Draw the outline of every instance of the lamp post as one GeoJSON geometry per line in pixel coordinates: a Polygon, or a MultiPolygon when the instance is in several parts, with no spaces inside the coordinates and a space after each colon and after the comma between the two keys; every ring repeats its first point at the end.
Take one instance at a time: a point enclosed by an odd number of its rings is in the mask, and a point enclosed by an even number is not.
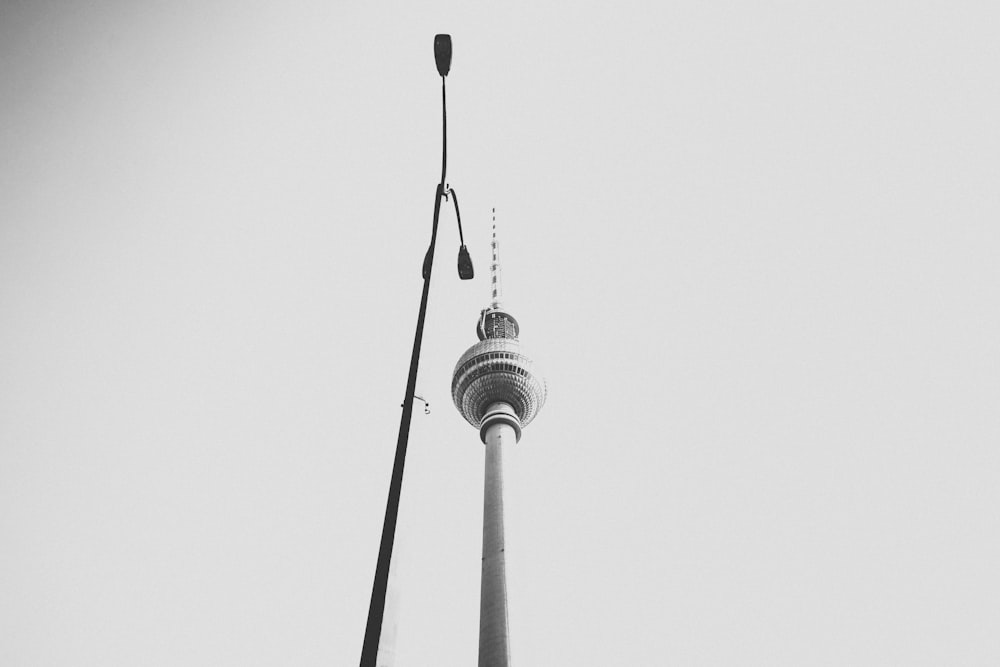
{"type": "Polygon", "coordinates": [[[447,150],[446,77],[450,70],[452,48],[450,35],[440,34],[435,36],[434,47],[436,66],[442,82],[442,166],[441,179],[436,188],[430,244],[425,255],[422,269],[423,285],[406,388],[379,552],[360,663],[361,667],[375,667],[381,634],[388,580],[400,499],[402,480],[411,421],[417,374],[442,200],[450,197],[454,203],[460,236],[460,246],[457,263],[460,280],[473,279],[474,271],[471,259],[464,243],[457,196],[446,184],[447,150]]]}

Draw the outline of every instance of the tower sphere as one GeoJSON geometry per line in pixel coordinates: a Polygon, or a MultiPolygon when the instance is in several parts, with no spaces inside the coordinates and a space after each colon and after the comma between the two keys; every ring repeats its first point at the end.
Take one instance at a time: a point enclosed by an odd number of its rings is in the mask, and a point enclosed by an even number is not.
{"type": "Polygon", "coordinates": [[[511,337],[486,337],[472,346],[460,357],[454,372],[452,384],[452,395],[456,407],[465,419],[476,428],[480,428],[490,406],[495,403],[505,403],[511,405],[522,427],[529,424],[544,404],[546,397],[546,384],[535,364],[526,353],[519,339],[511,337]]]}

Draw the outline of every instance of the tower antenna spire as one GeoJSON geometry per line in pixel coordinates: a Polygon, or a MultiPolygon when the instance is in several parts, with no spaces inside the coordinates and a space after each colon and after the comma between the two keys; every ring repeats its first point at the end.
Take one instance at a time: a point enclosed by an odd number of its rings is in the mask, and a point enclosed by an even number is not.
{"type": "Polygon", "coordinates": [[[492,253],[491,272],[491,301],[490,308],[495,309],[500,308],[502,300],[502,292],[501,269],[499,259],[499,251],[496,226],[495,206],[492,210],[493,214],[492,239],[491,244],[492,253]]]}

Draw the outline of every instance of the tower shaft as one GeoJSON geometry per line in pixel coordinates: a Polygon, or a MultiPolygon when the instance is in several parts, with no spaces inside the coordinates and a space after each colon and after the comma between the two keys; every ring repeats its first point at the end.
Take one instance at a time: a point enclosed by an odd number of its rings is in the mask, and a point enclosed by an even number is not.
{"type": "MultiPolygon", "coordinates": [[[[506,421],[493,421],[483,433],[486,453],[485,466],[483,543],[479,648],[479,667],[509,667],[510,661],[505,563],[505,547],[503,501],[503,447],[517,442],[517,434],[511,424],[506,421]]],[[[511,410],[509,406],[503,405],[507,410],[511,410]]]]}

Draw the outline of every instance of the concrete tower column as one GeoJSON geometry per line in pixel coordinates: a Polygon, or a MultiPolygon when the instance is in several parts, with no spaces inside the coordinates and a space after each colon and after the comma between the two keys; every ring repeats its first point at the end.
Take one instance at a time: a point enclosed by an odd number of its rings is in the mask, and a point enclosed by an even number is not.
{"type": "Polygon", "coordinates": [[[503,498],[503,447],[517,443],[520,427],[512,407],[504,403],[495,403],[488,408],[481,434],[486,449],[485,460],[484,506],[479,649],[479,667],[509,667],[510,661],[505,563],[505,544],[503,498]]]}

